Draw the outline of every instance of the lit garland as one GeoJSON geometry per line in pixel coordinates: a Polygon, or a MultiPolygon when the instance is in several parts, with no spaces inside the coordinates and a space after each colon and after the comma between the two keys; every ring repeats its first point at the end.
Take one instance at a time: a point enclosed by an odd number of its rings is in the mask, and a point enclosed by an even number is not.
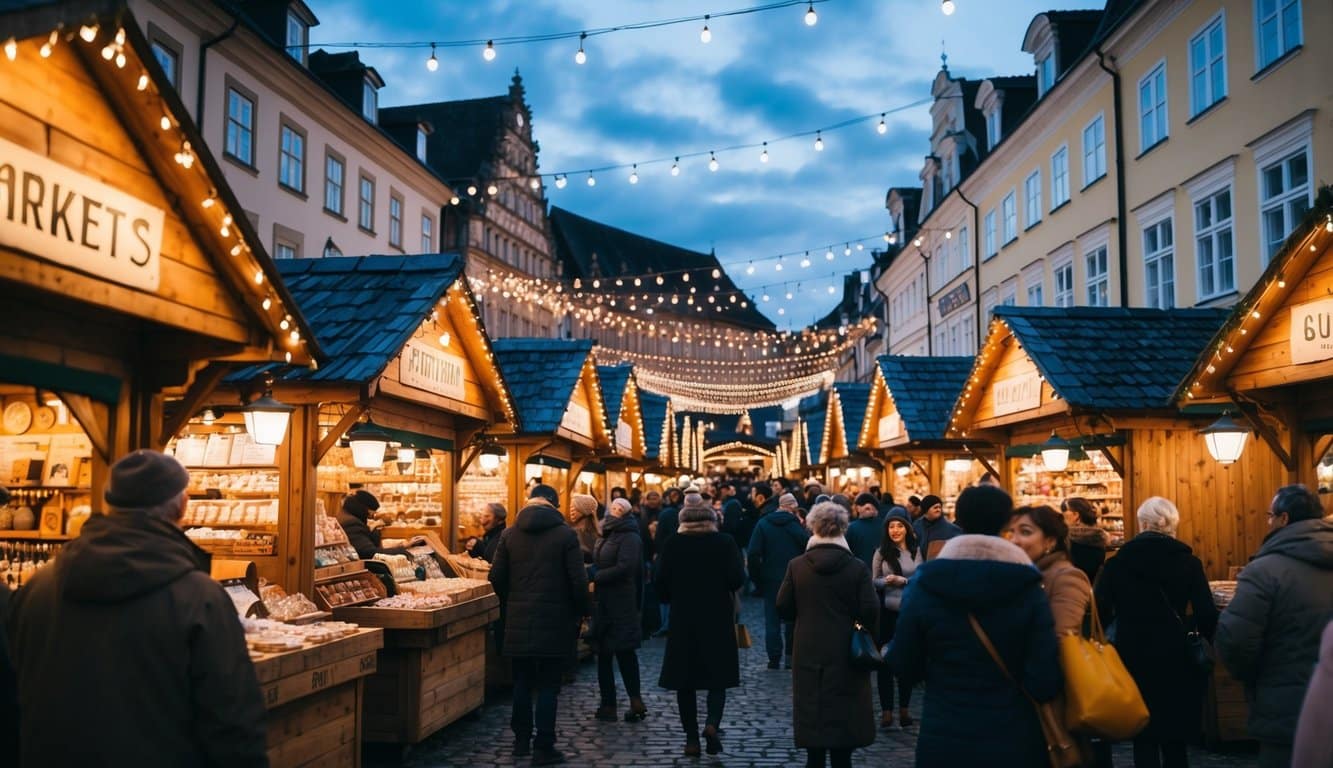
{"type": "Polygon", "coordinates": [[[833,377],[832,371],[824,371],[775,383],[758,385],[744,384],[720,384],[673,377],[640,367],[636,373],[645,389],[669,395],[677,408],[712,413],[737,413],[747,409],[780,404],[795,397],[808,394],[831,382],[833,377]]]}

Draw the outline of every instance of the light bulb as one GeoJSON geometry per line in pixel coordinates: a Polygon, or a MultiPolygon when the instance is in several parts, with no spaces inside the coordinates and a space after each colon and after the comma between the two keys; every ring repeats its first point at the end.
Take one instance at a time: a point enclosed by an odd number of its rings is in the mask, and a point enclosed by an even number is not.
{"type": "Polygon", "coordinates": [[[18,47],[16,39],[12,36],[4,43],[4,52],[9,61],[13,61],[17,58],[18,47]]]}
{"type": "Polygon", "coordinates": [[[952,239],[952,231],[950,230],[951,231],[946,231],[944,236],[946,240],[948,240],[952,239]]]}
{"type": "Polygon", "coordinates": [[[806,13],[804,17],[804,21],[806,25],[812,27],[816,25],[818,21],[818,17],[813,7],[813,2],[810,2],[806,13]]]}
{"type": "Polygon", "coordinates": [[[679,176],[680,170],[678,163],[679,159],[678,156],[673,163],[672,167],[670,172],[672,176],[679,176]]]}
{"type": "Polygon", "coordinates": [[[456,206],[460,204],[461,200],[457,195],[453,195],[450,200],[450,204],[456,206]]]}
{"type": "MultiPolygon", "coordinates": [[[[101,51],[101,55],[105,60],[109,61],[114,57],[116,50],[114,44],[108,43],[101,51]]],[[[6,53],[8,54],[9,46],[7,42],[6,47],[6,53]]],[[[16,51],[16,43],[15,45],[15,53],[16,51]]]]}
{"type": "Polygon", "coordinates": [[[850,244],[846,244],[844,251],[844,256],[849,256],[852,254],[852,250],[850,244]]]}
{"type": "Polygon", "coordinates": [[[149,82],[149,77],[146,72],[141,74],[137,83],[137,90],[142,91],[147,89],[149,82]]]}
{"type": "Polygon", "coordinates": [[[775,266],[775,271],[781,272],[784,267],[784,263],[781,256],[775,266]]]}
{"type": "Polygon", "coordinates": [[[426,63],[426,68],[431,72],[438,71],[439,63],[436,53],[436,47],[434,43],[431,43],[431,54],[426,63]]]}
{"type": "Polygon", "coordinates": [[[719,164],[713,152],[710,152],[710,158],[708,166],[711,172],[715,172],[719,169],[719,164]]]}
{"type": "Polygon", "coordinates": [[[493,61],[496,57],[496,52],[492,41],[488,40],[485,48],[483,52],[483,58],[487,61],[493,61]]]}
{"type": "Polygon", "coordinates": [[[827,287],[827,292],[831,295],[835,293],[835,286],[831,285],[827,287]]]}
{"type": "Polygon", "coordinates": [[[264,281],[264,274],[262,270],[257,270],[253,278],[256,285],[262,285],[264,281]]]}
{"type": "Polygon", "coordinates": [[[767,148],[767,142],[763,142],[763,149],[761,153],[760,158],[761,163],[765,163],[769,162],[769,154],[767,148]]]}
{"type": "MultiPolygon", "coordinates": [[[[897,238],[896,234],[892,233],[887,233],[885,237],[886,242],[891,245],[896,243],[897,238]]],[[[862,246],[858,245],[858,249],[862,246]]]]}
{"type": "Polygon", "coordinates": [[[923,238],[919,237],[914,239],[913,244],[916,247],[920,248],[923,243],[923,238]]]}
{"type": "Polygon", "coordinates": [[[169,130],[171,126],[171,122],[170,117],[164,114],[160,120],[160,125],[162,130],[169,130]]]}
{"type": "Polygon", "coordinates": [[[475,196],[477,193],[477,187],[474,185],[469,185],[466,189],[466,191],[469,196],[475,196]]]}
{"type": "Polygon", "coordinates": [[[98,25],[94,23],[91,25],[83,25],[80,30],[79,35],[86,43],[92,43],[95,39],[99,30],[98,25]]]}
{"type": "Polygon", "coordinates": [[[289,338],[291,343],[296,344],[300,339],[300,334],[298,329],[292,329],[289,334],[289,338]]]}
{"type": "Polygon", "coordinates": [[[497,184],[492,183],[487,186],[487,194],[493,197],[497,195],[499,190],[497,184]]]}
{"type": "Polygon", "coordinates": [[[942,0],[941,6],[941,10],[944,15],[949,16],[955,12],[956,8],[955,0],[942,0]]]}
{"type": "Polygon", "coordinates": [[[712,40],[712,34],[707,23],[709,15],[704,15],[705,24],[700,33],[700,42],[706,44],[712,40]]]}
{"type": "Polygon", "coordinates": [[[282,330],[287,330],[290,326],[290,321],[289,317],[284,317],[279,324],[279,328],[282,330]]]}
{"type": "Polygon", "coordinates": [[[761,300],[764,302],[769,302],[770,300],[770,296],[766,293],[762,295],[761,300]]]}
{"type": "Polygon", "coordinates": [[[752,261],[747,265],[746,272],[747,275],[751,275],[755,273],[755,268],[752,261]]]}
{"type": "Polygon", "coordinates": [[[596,180],[593,174],[590,171],[587,180],[587,185],[590,187],[594,187],[596,184],[596,180]]]}
{"type": "Polygon", "coordinates": [[[40,48],[39,52],[42,58],[49,58],[52,52],[53,46],[51,42],[47,42],[42,44],[40,48]]]}
{"type": "Polygon", "coordinates": [[[581,65],[586,63],[587,57],[583,46],[583,42],[587,36],[586,32],[580,34],[580,40],[579,47],[574,58],[577,64],[581,65]]]}
{"type": "Polygon", "coordinates": [[[629,177],[629,182],[632,184],[638,184],[639,178],[637,172],[637,165],[634,165],[632,169],[631,173],[629,177]]]}
{"type": "Polygon", "coordinates": [[[811,264],[811,260],[809,260],[808,251],[801,261],[799,265],[803,268],[808,268],[811,264]]]}
{"type": "Polygon", "coordinates": [[[882,135],[887,132],[887,125],[885,119],[885,114],[881,113],[881,119],[877,126],[877,132],[882,135]]]}
{"type": "Polygon", "coordinates": [[[123,69],[127,62],[127,58],[122,50],[118,50],[115,57],[115,63],[118,69],[123,69]]]}
{"type": "Polygon", "coordinates": [[[822,132],[817,130],[817,135],[814,146],[815,150],[819,152],[822,152],[824,148],[824,144],[822,140],[822,132]]]}
{"type": "Polygon", "coordinates": [[[714,268],[711,273],[712,277],[716,279],[720,278],[721,272],[719,268],[714,268]]]}
{"type": "Polygon", "coordinates": [[[661,285],[663,285],[665,281],[663,276],[659,275],[658,275],[655,280],[656,284],[660,286],[661,285]]]}
{"type": "Polygon", "coordinates": [[[541,181],[540,177],[533,177],[530,181],[530,187],[535,191],[540,189],[541,185],[541,181]]]}
{"type": "Polygon", "coordinates": [[[830,261],[834,260],[835,254],[831,248],[826,251],[825,258],[830,261]]]}
{"type": "Polygon", "coordinates": [[[265,297],[261,303],[262,309],[266,311],[270,310],[272,305],[272,299],[269,297],[265,297]]]}

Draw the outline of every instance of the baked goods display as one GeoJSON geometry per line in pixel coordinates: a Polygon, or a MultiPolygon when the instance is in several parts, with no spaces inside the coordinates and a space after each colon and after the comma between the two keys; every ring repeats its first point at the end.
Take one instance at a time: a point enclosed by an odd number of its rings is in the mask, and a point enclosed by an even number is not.
{"type": "Polygon", "coordinates": [[[182,521],[184,525],[210,526],[215,525],[252,525],[273,526],[278,524],[278,499],[264,499],[262,500],[194,500],[189,503],[182,521]]]}
{"type": "Polygon", "coordinates": [[[273,533],[251,532],[241,529],[216,529],[208,527],[189,528],[184,532],[194,543],[212,554],[219,555],[262,555],[273,554],[276,543],[276,537],[273,533]]]}
{"type": "Polygon", "coordinates": [[[453,598],[447,595],[419,595],[408,593],[401,593],[394,596],[384,598],[373,603],[373,607],[420,610],[430,610],[445,607],[454,603],[453,598]]]}
{"type": "Polygon", "coordinates": [[[315,584],[315,600],[327,610],[339,607],[369,602],[386,596],[388,592],[376,576],[365,571],[356,571],[335,579],[315,584]]]}
{"type": "Polygon", "coordinates": [[[222,493],[277,493],[279,480],[276,471],[261,470],[242,472],[209,472],[196,470],[190,472],[190,484],[186,491],[191,494],[202,494],[213,488],[222,493]]]}
{"type": "Polygon", "coordinates": [[[357,632],[360,627],[353,623],[337,621],[323,621],[302,625],[288,624],[271,619],[246,618],[242,622],[248,647],[255,653],[274,653],[298,650],[305,647],[329,642],[357,632]]]}
{"type": "Polygon", "coordinates": [[[417,581],[416,565],[415,561],[404,555],[376,553],[372,559],[383,563],[388,566],[395,583],[400,589],[409,582],[417,581]]]}

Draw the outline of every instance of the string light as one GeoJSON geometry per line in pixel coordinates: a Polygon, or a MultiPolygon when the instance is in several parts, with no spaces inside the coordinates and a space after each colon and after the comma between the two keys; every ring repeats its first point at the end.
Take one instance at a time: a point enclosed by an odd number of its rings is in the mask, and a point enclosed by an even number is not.
{"type": "Polygon", "coordinates": [[[493,197],[497,195],[499,191],[498,186],[493,182],[488,185],[487,190],[487,194],[493,197]]]}
{"type": "Polygon", "coordinates": [[[483,57],[487,62],[494,61],[497,54],[492,40],[488,40],[483,51],[483,57]]]}
{"type": "Polygon", "coordinates": [[[755,272],[755,268],[752,261],[746,266],[746,275],[753,275],[755,272]]]}
{"type": "Polygon", "coordinates": [[[813,1],[808,6],[807,11],[804,17],[804,21],[807,26],[812,27],[816,25],[818,21],[818,17],[813,6],[813,1]]]}
{"type": "Polygon", "coordinates": [[[168,115],[164,114],[160,119],[159,123],[162,130],[166,131],[171,128],[171,120],[168,115]]]}
{"type": "Polygon", "coordinates": [[[629,184],[637,184],[639,181],[639,177],[637,173],[637,164],[632,169],[629,179],[629,184]]]}
{"type": "Polygon", "coordinates": [[[142,91],[146,90],[149,84],[149,75],[144,71],[139,77],[136,87],[137,91],[142,91]]]}
{"type": "Polygon", "coordinates": [[[99,30],[99,25],[96,23],[92,23],[94,24],[81,26],[79,34],[82,40],[83,40],[87,43],[92,43],[97,37],[99,30]]]}
{"type": "Polygon", "coordinates": [[[680,172],[679,163],[679,157],[676,157],[670,170],[670,172],[673,177],[679,176],[680,172]]]}
{"type": "Polygon", "coordinates": [[[576,64],[582,65],[586,63],[587,57],[584,48],[584,42],[587,36],[585,32],[580,34],[580,40],[579,47],[574,57],[576,64]]]}
{"type": "Polygon", "coordinates": [[[556,185],[558,189],[564,189],[567,183],[567,177],[563,175],[556,176],[556,185]]]}
{"type": "Polygon", "coordinates": [[[824,151],[824,144],[822,140],[822,130],[816,132],[816,137],[814,145],[815,151],[820,152],[824,151]]]}
{"type": "Polygon", "coordinates": [[[431,53],[426,62],[426,68],[431,72],[437,71],[439,66],[439,61],[436,54],[436,47],[434,43],[431,43],[431,53]]]}
{"type": "Polygon", "coordinates": [[[825,254],[825,259],[831,261],[835,259],[835,255],[831,248],[825,254]]]}
{"type": "Polygon", "coordinates": [[[705,23],[700,33],[700,39],[701,43],[706,44],[710,42],[712,38],[712,34],[707,23],[710,17],[707,13],[704,17],[705,23]]]}
{"type": "Polygon", "coordinates": [[[16,60],[18,49],[17,39],[11,36],[4,44],[4,49],[5,55],[11,62],[16,60]]]}
{"type": "Polygon", "coordinates": [[[887,124],[885,119],[886,115],[883,113],[881,113],[879,122],[876,129],[879,134],[882,135],[886,134],[888,129],[887,124]]]}
{"type": "Polygon", "coordinates": [[[708,165],[709,170],[712,172],[716,172],[719,168],[719,164],[714,154],[710,151],[710,159],[708,165]]]}
{"type": "Polygon", "coordinates": [[[811,261],[809,257],[808,251],[807,251],[801,261],[799,265],[803,268],[807,268],[811,265],[811,261]]]}
{"type": "Polygon", "coordinates": [[[941,7],[941,11],[946,16],[950,16],[956,11],[956,5],[954,0],[942,0],[941,7]]]}
{"type": "Polygon", "coordinates": [[[594,187],[596,184],[596,180],[592,172],[589,172],[587,179],[587,185],[590,187],[594,187]]]}
{"type": "Polygon", "coordinates": [[[761,163],[768,163],[770,158],[769,157],[769,153],[767,148],[767,144],[766,140],[763,144],[763,148],[761,153],[760,158],[761,163]]]}

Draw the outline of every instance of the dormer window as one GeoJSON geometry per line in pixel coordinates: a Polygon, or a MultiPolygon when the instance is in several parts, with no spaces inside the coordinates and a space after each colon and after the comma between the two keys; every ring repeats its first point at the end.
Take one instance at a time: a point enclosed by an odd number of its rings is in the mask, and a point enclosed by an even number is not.
{"type": "Polygon", "coordinates": [[[1055,63],[1053,52],[1037,60],[1037,85],[1039,98],[1045,94],[1054,85],[1055,77],[1055,63]]]}
{"type": "Polygon", "coordinates": [[[416,153],[417,159],[424,163],[427,158],[427,142],[428,132],[424,125],[418,125],[416,136],[416,153]]]}
{"type": "Polygon", "coordinates": [[[287,54],[304,65],[307,61],[309,26],[294,10],[289,10],[286,17],[285,48],[287,54]]]}
{"type": "Polygon", "coordinates": [[[377,89],[368,77],[364,82],[363,87],[363,94],[362,113],[365,118],[372,123],[377,122],[378,112],[378,94],[377,89]]]}
{"type": "Polygon", "coordinates": [[[992,150],[999,144],[1002,138],[1001,107],[998,103],[993,110],[986,115],[987,147],[992,150]]]}

